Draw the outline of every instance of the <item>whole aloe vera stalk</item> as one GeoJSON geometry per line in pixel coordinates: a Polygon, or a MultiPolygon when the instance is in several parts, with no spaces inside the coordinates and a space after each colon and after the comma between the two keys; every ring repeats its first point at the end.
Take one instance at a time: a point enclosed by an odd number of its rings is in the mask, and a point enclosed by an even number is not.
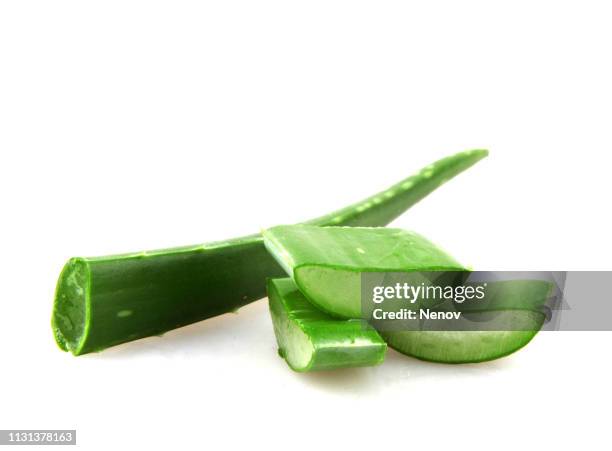
{"type": "Polygon", "coordinates": [[[344,320],[333,318],[314,307],[301,293],[290,278],[270,279],[268,283],[268,294],[270,311],[279,348],[279,352],[293,370],[300,372],[324,370],[351,367],[376,365],[383,362],[387,346],[385,342],[375,330],[362,321],[356,320],[344,320]]]}
{"type": "MultiPolygon", "coordinates": [[[[101,350],[121,343],[155,335],[214,316],[236,310],[240,307],[265,296],[265,279],[284,275],[283,271],[265,249],[261,235],[252,235],[225,241],[163,250],[99,257],[74,257],[67,262],[58,280],[52,318],[52,327],[56,341],[61,349],[78,355],[101,350]]],[[[457,154],[440,160],[424,168],[418,173],[381,192],[358,203],[313,220],[309,223],[320,225],[385,225],[448,180],[471,166],[487,155],[487,150],[474,150],[457,154]]]]}
{"type": "MultiPolygon", "coordinates": [[[[344,318],[362,318],[361,289],[361,273],[366,272],[397,272],[466,271],[458,262],[422,236],[403,230],[387,228],[318,227],[305,225],[276,226],[263,232],[266,247],[290,276],[307,299],[320,309],[334,316],[344,318]]],[[[545,315],[535,307],[545,299],[548,287],[536,282],[512,281],[514,288],[499,283],[493,291],[497,294],[494,305],[487,309],[471,311],[469,322],[494,313],[498,330],[431,330],[425,324],[425,330],[380,330],[379,332],[391,347],[403,353],[425,360],[449,363],[477,362],[502,357],[516,351],[529,342],[542,326],[545,315]]]]}

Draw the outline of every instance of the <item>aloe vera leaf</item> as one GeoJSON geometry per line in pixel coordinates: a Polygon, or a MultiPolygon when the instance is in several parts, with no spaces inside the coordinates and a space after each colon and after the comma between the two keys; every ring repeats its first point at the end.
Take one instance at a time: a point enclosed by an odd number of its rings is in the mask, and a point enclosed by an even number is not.
{"type": "MultiPolygon", "coordinates": [[[[252,235],[226,241],[153,251],[101,257],[77,257],[69,260],[60,274],[56,290],[52,318],[52,328],[57,344],[61,349],[78,355],[101,350],[121,343],[155,335],[208,318],[235,310],[265,296],[265,281],[267,277],[282,277],[284,272],[266,250],[261,235],[252,235]]],[[[448,180],[471,166],[487,155],[485,149],[458,153],[440,160],[384,191],[356,204],[311,221],[319,225],[385,225],[448,180]]]]}

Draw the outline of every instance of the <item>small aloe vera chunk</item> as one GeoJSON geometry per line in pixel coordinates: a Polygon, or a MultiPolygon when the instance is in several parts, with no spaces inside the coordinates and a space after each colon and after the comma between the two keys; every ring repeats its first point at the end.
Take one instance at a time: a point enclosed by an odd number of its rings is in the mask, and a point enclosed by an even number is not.
{"type": "Polygon", "coordinates": [[[361,320],[341,320],[333,318],[317,309],[303,296],[289,277],[282,279],[270,279],[267,284],[270,312],[279,348],[279,352],[293,370],[301,372],[376,365],[384,361],[387,345],[375,330],[361,320]]]}
{"type": "Polygon", "coordinates": [[[460,264],[425,238],[415,233],[399,229],[355,227],[319,227],[303,225],[294,226],[276,226],[263,232],[265,245],[278,262],[294,280],[299,288],[311,302],[324,311],[341,318],[362,318],[361,308],[360,278],[362,272],[371,271],[384,272],[443,271],[464,271],[460,264]]]}

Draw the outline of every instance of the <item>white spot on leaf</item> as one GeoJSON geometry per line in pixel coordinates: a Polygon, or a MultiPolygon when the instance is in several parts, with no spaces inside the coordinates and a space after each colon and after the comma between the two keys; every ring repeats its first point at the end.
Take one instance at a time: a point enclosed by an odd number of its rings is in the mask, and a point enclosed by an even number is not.
{"type": "Polygon", "coordinates": [[[122,318],[128,317],[132,315],[134,311],[130,310],[122,310],[118,312],[117,313],[117,317],[122,318]]]}

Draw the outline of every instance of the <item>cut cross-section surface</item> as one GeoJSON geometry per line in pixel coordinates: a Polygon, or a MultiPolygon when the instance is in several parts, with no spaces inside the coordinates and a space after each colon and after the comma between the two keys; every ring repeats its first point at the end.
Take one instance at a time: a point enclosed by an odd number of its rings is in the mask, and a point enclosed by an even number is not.
{"type": "Polygon", "coordinates": [[[386,343],[375,330],[361,320],[344,320],[333,318],[317,309],[303,296],[289,277],[282,279],[272,279],[268,281],[268,289],[269,305],[280,354],[292,369],[299,372],[377,365],[383,361],[386,351],[386,343]]]}

